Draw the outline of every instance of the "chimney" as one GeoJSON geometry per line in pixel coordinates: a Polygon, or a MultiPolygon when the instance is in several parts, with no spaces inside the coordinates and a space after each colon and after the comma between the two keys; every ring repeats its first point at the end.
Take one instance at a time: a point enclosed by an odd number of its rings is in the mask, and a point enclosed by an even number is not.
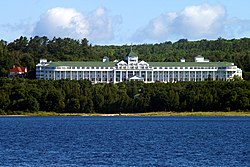
{"type": "Polygon", "coordinates": [[[183,58],[179,61],[184,62],[185,62],[185,59],[183,58]]]}

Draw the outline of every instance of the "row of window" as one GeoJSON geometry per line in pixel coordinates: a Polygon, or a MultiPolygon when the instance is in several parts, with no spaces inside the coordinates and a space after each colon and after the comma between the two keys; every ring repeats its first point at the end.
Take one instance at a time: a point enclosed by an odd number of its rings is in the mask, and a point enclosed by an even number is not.
{"type": "Polygon", "coordinates": [[[113,69],[113,67],[71,67],[63,66],[59,66],[55,68],[58,69],[113,69]]]}
{"type": "MultiPolygon", "coordinates": [[[[204,75],[201,75],[201,73],[180,73],[179,74],[175,72],[176,73],[172,72],[168,74],[166,73],[159,73],[155,72],[154,71],[153,76],[168,77],[168,76],[170,77],[174,76],[179,77],[185,76],[187,77],[191,76],[195,77],[195,76],[199,77],[201,76],[206,77],[216,75],[222,76],[226,76],[226,73],[213,73],[215,74],[209,73],[202,73],[204,75]]],[[[101,76],[106,77],[107,75],[107,73],[102,73],[104,74],[99,73],[93,74],[95,73],[82,73],[78,74],[79,77],[85,76],[89,77],[87,76],[95,77],[95,76],[99,77],[101,76]]],[[[124,77],[129,76],[127,77],[131,77],[135,75],[137,75],[138,77],[139,73],[137,72],[135,73],[128,73],[128,75],[125,74],[127,73],[122,73],[121,75],[124,77]]],[[[142,78],[143,77],[147,75],[145,73],[141,73],[142,78]]],[[[234,73],[227,73],[227,76],[229,77],[234,73]]],[[[77,77],[77,73],[72,73],[72,76],[76,76],[77,77]]],[[[65,73],[61,73],[61,77],[64,77],[65,75],[65,73]]],[[[115,75],[118,77],[120,77],[120,72],[115,75]]],[[[151,77],[152,75],[152,73],[150,73],[146,76],[151,77]]],[[[70,73],[66,73],[66,75],[70,77],[71,74],[70,73]]],[[[59,73],[54,74],[59,77],[60,76],[59,73]]],[[[114,74],[112,73],[108,76],[112,77],[114,74]]],[[[50,75],[45,74],[47,75],[45,76],[53,76],[50,72],[50,75]]],[[[36,74],[39,75],[39,73],[36,74]]],[[[40,76],[42,76],[41,73],[40,76]]]]}
{"type": "MultiPolygon", "coordinates": [[[[152,72],[156,74],[159,73],[159,74],[166,73],[181,73],[179,74],[185,73],[187,74],[192,73],[190,74],[195,73],[197,73],[195,74],[200,73],[208,73],[212,74],[213,72],[220,73],[226,73],[226,71],[148,71],[147,74],[153,73],[152,72]]],[[[74,74],[81,74],[96,73],[96,74],[107,73],[107,71],[78,71],[80,72],[72,71],[45,71],[45,73],[65,73],[65,72],[69,74],[71,73],[74,74]]],[[[133,73],[137,74],[142,73],[146,73],[146,71],[128,71],[128,74],[133,73]]],[[[125,74],[127,72],[123,71],[116,71],[116,74],[119,75],[120,73],[121,72],[125,74]]],[[[227,73],[234,73],[234,71],[227,71],[227,73]]],[[[36,73],[41,73],[41,71],[36,71],[36,73]]],[[[112,73],[115,71],[111,71],[108,73],[112,73]]]]}
{"type": "MultiPolygon", "coordinates": [[[[149,69],[147,68],[154,69],[234,69],[238,68],[236,66],[220,67],[204,67],[200,66],[196,67],[153,67],[149,68],[151,67],[145,65],[141,65],[137,66],[138,65],[132,66],[124,66],[118,65],[117,68],[120,69],[138,69],[138,67],[144,69],[149,69]]],[[[46,66],[46,69],[76,69],[112,69],[115,67],[74,67],[64,66],[50,67],[46,66]]],[[[44,68],[45,67],[37,66],[36,69],[39,70],[40,68],[44,68]]]]}
{"type": "Polygon", "coordinates": [[[121,69],[147,69],[150,67],[146,66],[119,66],[116,68],[121,69]]]}
{"type": "MultiPolygon", "coordinates": [[[[159,78],[163,79],[164,78],[194,78],[214,78],[215,76],[213,77],[209,75],[189,75],[191,76],[185,75],[168,75],[170,76],[166,75],[161,76],[157,75],[148,75],[147,78],[151,78],[153,77],[154,79],[159,78]]],[[[73,76],[67,75],[56,75],[56,78],[77,78],[75,79],[80,78],[100,78],[102,77],[103,79],[108,78],[108,76],[106,75],[101,76],[99,75],[96,76],[92,75],[84,75],[86,76],[78,75],[79,76],[75,75],[71,75],[73,76]]],[[[53,78],[54,76],[50,74],[49,75],[45,75],[45,78],[53,78]]],[[[224,78],[227,76],[226,75],[220,75],[216,75],[216,77],[223,78],[224,78]]],[[[113,78],[113,75],[109,75],[109,79],[110,78],[113,78]]],[[[120,74],[119,76],[116,76],[116,78],[120,78],[120,74]]],[[[126,78],[127,77],[123,75],[122,78],[126,78]]],[[[229,75],[228,74],[227,77],[231,77],[230,75],[229,75]]],[[[133,76],[128,76],[128,78],[132,77],[133,76]]],[[[146,77],[144,76],[140,76],[144,78],[146,77]]]]}

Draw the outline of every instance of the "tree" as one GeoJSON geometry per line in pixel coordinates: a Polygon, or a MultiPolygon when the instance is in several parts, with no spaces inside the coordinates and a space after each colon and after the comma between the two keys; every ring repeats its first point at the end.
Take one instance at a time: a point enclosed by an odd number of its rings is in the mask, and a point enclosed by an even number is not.
{"type": "Polygon", "coordinates": [[[24,106],[23,110],[25,111],[34,112],[39,111],[39,103],[36,98],[32,97],[33,96],[28,96],[23,102],[22,100],[22,105],[24,106]]]}
{"type": "Polygon", "coordinates": [[[80,108],[80,103],[79,99],[75,98],[70,98],[72,99],[69,99],[67,103],[65,108],[66,112],[72,113],[77,112],[79,112],[80,108]]]}
{"type": "Polygon", "coordinates": [[[85,96],[81,96],[79,100],[80,104],[80,112],[87,113],[93,113],[94,111],[94,104],[91,98],[89,98],[85,96]]]}
{"type": "Polygon", "coordinates": [[[48,90],[48,92],[47,92],[42,96],[44,97],[43,102],[43,110],[48,111],[52,111],[63,112],[65,106],[64,102],[63,98],[64,99],[63,95],[59,90],[51,89],[53,90],[48,90]]]}
{"type": "Polygon", "coordinates": [[[0,109],[5,110],[7,109],[10,104],[10,101],[8,93],[2,90],[0,92],[0,109]]]}

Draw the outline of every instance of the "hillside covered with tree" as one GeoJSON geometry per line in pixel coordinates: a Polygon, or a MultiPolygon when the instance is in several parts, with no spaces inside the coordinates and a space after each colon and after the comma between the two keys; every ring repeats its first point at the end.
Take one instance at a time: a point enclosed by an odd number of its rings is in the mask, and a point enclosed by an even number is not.
{"type": "MultiPolygon", "coordinates": [[[[125,55],[129,52],[131,47],[130,45],[116,46],[101,46],[89,44],[88,40],[86,38],[81,40],[76,40],[68,38],[54,38],[50,40],[46,37],[40,37],[36,36],[29,39],[21,36],[20,38],[8,43],[4,40],[0,40],[0,76],[5,78],[8,74],[8,70],[14,65],[27,67],[29,72],[28,74],[28,78],[35,78],[35,66],[39,61],[40,58],[44,58],[50,61],[101,61],[104,56],[108,56],[111,61],[116,59],[119,60],[124,59],[125,55]]],[[[189,41],[186,39],[182,39],[174,43],[168,42],[153,44],[147,44],[133,45],[133,50],[139,57],[139,59],[147,61],[164,61],[168,62],[177,61],[184,57],[187,61],[193,61],[193,56],[202,55],[211,61],[226,61],[235,63],[238,67],[242,68],[245,81],[250,79],[250,38],[234,39],[228,40],[220,38],[216,40],[211,40],[189,41]]]]}
{"type": "Polygon", "coordinates": [[[50,40],[46,37],[35,37],[31,38],[21,37],[9,43],[3,40],[0,41],[0,110],[1,114],[12,114],[17,111],[29,112],[40,111],[48,111],[73,113],[93,113],[91,112],[104,113],[135,112],[168,111],[173,111],[177,112],[188,111],[248,111],[250,108],[250,74],[250,38],[226,40],[221,38],[211,41],[206,40],[196,41],[190,41],[183,39],[173,43],[169,42],[154,44],[149,44],[133,45],[133,50],[139,57],[139,59],[147,61],[164,61],[168,62],[179,61],[182,57],[191,62],[195,56],[202,55],[211,61],[224,61],[233,62],[238,66],[243,69],[245,81],[232,81],[228,82],[218,81],[163,83],[146,84],[142,82],[127,82],[116,84],[92,84],[88,81],[84,80],[60,80],[56,81],[50,80],[34,80],[35,76],[35,66],[39,61],[40,58],[45,58],[51,61],[101,61],[104,56],[109,57],[110,61],[124,59],[126,55],[131,49],[131,45],[115,46],[94,46],[90,44],[87,39],[77,40],[66,38],[55,38],[50,40]],[[6,79],[9,70],[14,65],[28,67],[28,79],[23,79],[15,78],[12,80],[6,79]]]}

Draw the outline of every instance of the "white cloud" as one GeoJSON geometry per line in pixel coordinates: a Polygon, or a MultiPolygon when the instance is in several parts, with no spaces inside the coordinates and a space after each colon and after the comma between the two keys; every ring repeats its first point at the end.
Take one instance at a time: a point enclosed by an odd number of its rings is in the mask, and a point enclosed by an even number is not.
{"type": "Polygon", "coordinates": [[[114,25],[114,19],[108,15],[107,9],[101,7],[90,13],[91,14],[83,15],[82,13],[78,12],[74,9],[70,8],[62,8],[58,7],[50,9],[40,16],[40,20],[36,23],[32,35],[47,36],[51,38],[55,36],[58,37],[68,37],[72,38],[77,39],[87,38],[88,40],[96,42],[97,41],[107,41],[113,39],[114,35],[113,31],[114,25]]]}
{"type": "Polygon", "coordinates": [[[171,25],[173,24],[173,20],[177,17],[176,13],[166,13],[168,14],[163,14],[158,17],[157,17],[150,21],[147,27],[143,28],[140,29],[136,31],[136,38],[141,39],[142,39],[145,37],[151,39],[164,39],[166,35],[166,34],[170,34],[173,31],[171,25]]]}
{"type": "Polygon", "coordinates": [[[218,5],[213,5],[215,6],[204,4],[206,5],[196,6],[191,6],[184,8],[184,10],[179,13],[174,22],[173,25],[177,31],[174,31],[174,33],[188,37],[195,38],[208,37],[216,37],[223,31],[224,27],[224,22],[226,18],[225,15],[226,14],[225,10],[222,6],[218,5]]]}
{"type": "Polygon", "coordinates": [[[22,20],[17,23],[9,24],[0,24],[0,28],[4,30],[3,32],[13,35],[15,33],[17,38],[21,35],[32,36],[37,35],[42,36],[46,36],[50,38],[57,37],[67,37],[77,39],[87,38],[91,43],[100,44],[134,43],[149,42],[160,42],[168,40],[174,41],[182,38],[186,38],[190,40],[207,39],[217,39],[218,37],[229,38],[237,38],[250,36],[250,20],[243,20],[239,18],[228,18],[226,8],[220,5],[201,4],[203,5],[195,5],[186,7],[180,11],[169,12],[163,13],[146,23],[145,26],[140,28],[131,26],[130,24],[122,25],[122,17],[119,15],[111,16],[108,10],[102,7],[98,8],[91,12],[84,14],[72,8],[61,8],[63,7],[52,8],[46,11],[42,14],[37,22],[32,22],[31,19],[22,20]],[[138,28],[131,38],[131,30],[138,28]]]}
{"type": "Polygon", "coordinates": [[[95,40],[99,41],[100,40],[104,39],[109,40],[114,38],[113,27],[113,23],[112,18],[107,15],[107,13],[106,9],[102,8],[98,8],[89,15],[89,22],[91,26],[91,29],[89,34],[89,38],[95,40]]]}
{"type": "Polygon", "coordinates": [[[243,20],[238,19],[237,24],[235,20],[232,25],[232,19],[228,19],[226,14],[226,10],[223,6],[219,5],[215,5],[203,4],[204,5],[186,6],[182,11],[162,14],[150,21],[146,27],[141,28],[137,30],[133,37],[133,39],[137,41],[154,40],[154,41],[169,40],[180,38],[197,39],[208,38],[206,39],[217,38],[223,36],[229,37],[232,33],[229,29],[236,25],[240,26],[238,33],[240,32],[246,31],[250,22],[249,20],[241,21],[243,20]],[[238,24],[240,21],[240,25],[238,24]]]}

